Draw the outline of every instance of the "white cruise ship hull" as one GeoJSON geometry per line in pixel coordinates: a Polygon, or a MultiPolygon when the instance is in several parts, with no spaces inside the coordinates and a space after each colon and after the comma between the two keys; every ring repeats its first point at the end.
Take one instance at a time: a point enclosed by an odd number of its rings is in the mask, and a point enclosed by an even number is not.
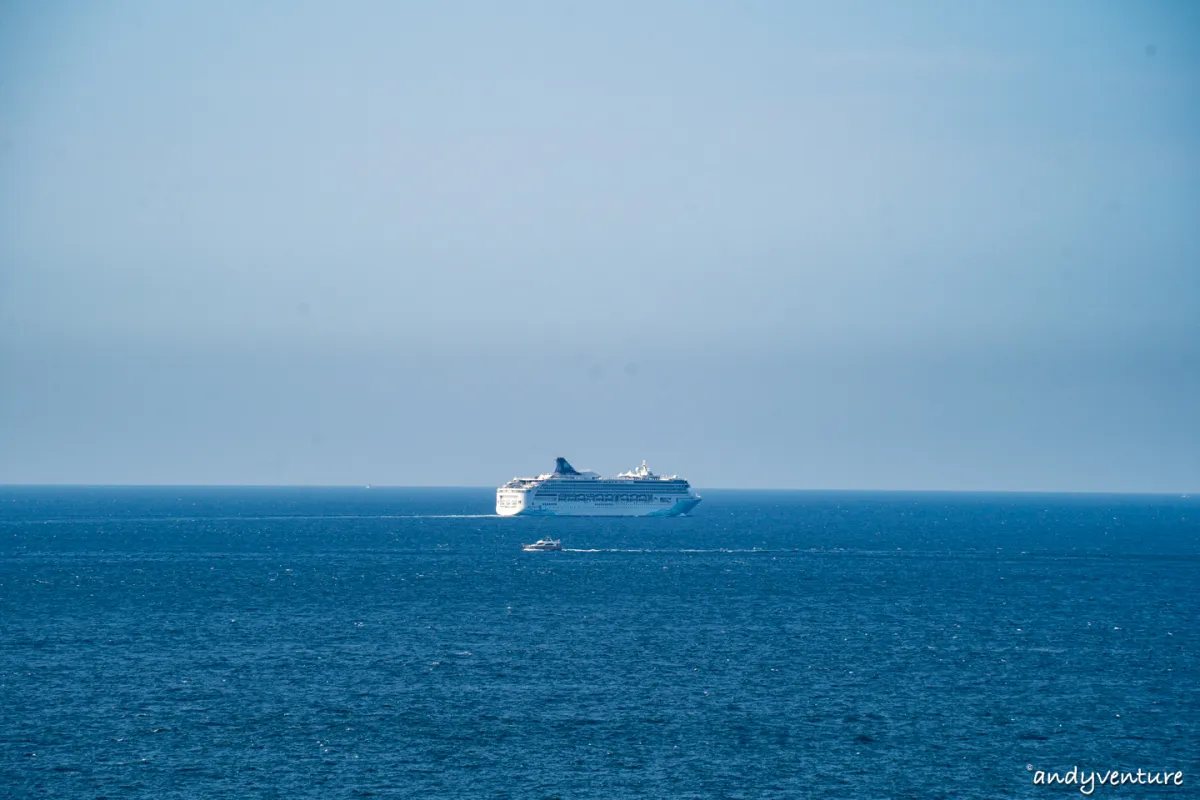
{"type": "Polygon", "coordinates": [[[693,509],[702,499],[697,496],[682,498],[668,498],[666,503],[660,499],[649,502],[626,502],[588,501],[548,502],[535,499],[503,497],[499,489],[497,499],[496,513],[501,516],[646,516],[660,517],[684,515],[693,509]]]}

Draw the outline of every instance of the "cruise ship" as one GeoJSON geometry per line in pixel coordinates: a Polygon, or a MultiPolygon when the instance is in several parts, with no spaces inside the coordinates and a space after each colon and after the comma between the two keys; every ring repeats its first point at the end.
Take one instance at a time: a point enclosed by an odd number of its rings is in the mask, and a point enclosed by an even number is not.
{"type": "Polygon", "coordinates": [[[564,458],[558,457],[554,472],[528,478],[514,478],[497,489],[496,510],[500,516],[534,515],[549,516],[675,516],[686,514],[700,502],[701,498],[691,490],[688,482],[675,476],[659,476],[650,471],[645,461],[637,469],[619,474],[614,478],[605,478],[592,471],[577,471],[564,458]]]}

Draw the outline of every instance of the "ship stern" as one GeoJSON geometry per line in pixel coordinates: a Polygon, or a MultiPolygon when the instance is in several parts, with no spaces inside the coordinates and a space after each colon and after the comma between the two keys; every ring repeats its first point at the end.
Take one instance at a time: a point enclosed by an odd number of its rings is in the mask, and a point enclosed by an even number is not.
{"type": "Polygon", "coordinates": [[[524,490],[501,487],[497,490],[496,503],[496,513],[500,516],[516,516],[525,511],[528,492],[524,490]]]}

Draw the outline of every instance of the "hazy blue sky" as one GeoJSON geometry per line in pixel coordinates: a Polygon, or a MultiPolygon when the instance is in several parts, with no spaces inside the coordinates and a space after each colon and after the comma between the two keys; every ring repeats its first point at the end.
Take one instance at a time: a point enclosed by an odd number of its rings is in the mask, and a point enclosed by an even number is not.
{"type": "Polygon", "coordinates": [[[800,3],[114,2],[0,3],[0,482],[489,484],[550,468],[556,455],[609,474],[642,460],[703,487],[1200,491],[1200,5],[1190,2],[800,3]]]}

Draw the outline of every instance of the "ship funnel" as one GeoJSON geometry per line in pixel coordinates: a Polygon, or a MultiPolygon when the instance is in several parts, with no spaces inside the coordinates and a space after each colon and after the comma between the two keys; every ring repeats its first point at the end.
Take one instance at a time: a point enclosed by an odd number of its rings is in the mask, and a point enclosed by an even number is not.
{"type": "Polygon", "coordinates": [[[577,475],[579,474],[569,463],[565,458],[559,457],[556,460],[555,474],[568,475],[577,475]]]}

